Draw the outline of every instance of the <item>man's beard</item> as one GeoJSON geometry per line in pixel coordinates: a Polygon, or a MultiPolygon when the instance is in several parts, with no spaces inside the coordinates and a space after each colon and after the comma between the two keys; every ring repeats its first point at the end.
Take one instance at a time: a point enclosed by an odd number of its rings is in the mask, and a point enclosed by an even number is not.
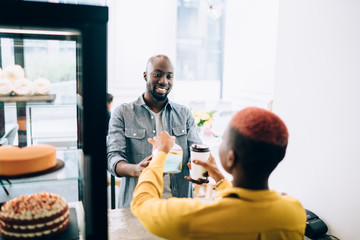
{"type": "MultiPolygon", "coordinates": [[[[149,85],[148,87],[148,91],[153,99],[160,102],[168,100],[167,99],[167,97],[171,90],[171,87],[168,88],[165,94],[160,94],[156,92],[156,87],[158,86],[153,86],[153,88],[149,88],[149,85]]],[[[159,86],[162,87],[164,86],[159,86]]]]}
{"type": "Polygon", "coordinates": [[[148,90],[153,99],[157,101],[166,101],[167,99],[167,97],[169,93],[169,91],[166,91],[168,92],[164,95],[159,95],[157,94],[155,89],[151,90],[148,90]]]}

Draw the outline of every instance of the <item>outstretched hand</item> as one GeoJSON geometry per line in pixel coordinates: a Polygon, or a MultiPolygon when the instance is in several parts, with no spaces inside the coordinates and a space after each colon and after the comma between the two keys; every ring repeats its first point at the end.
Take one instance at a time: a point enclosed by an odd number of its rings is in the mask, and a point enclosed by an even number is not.
{"type": "MultiPolygon", "coordinates": [[[[204,175],[205,179],[202,178],[194,179],[188,176],[185,176],[184,178],[189,181],[196,184],[200,185],[205,183],[209,183],[208,176],[209,178],[208,172],[204,172],[206,173],[203,173],[203,177],[204,175]]],[[[191,168],[191,163],[189,163],[191,162],[187,163],[187,167],[188,166],[190,170],[191,168]]],[[[195,161],[197,160],[193,160],[193,162],[195,161]]]]}
{"type": "MultiPolygon", "coordinates": [[[[187,176],[185,176],[185,179],[193,183],[198,184],[208,183],[209,181],[207,177],[208,176],[212,177],[216,182],[217,182],[224,178],[223,174],[221,173],[216,164],[214,157],[210,154],[208,161],[193,160],[192,162],[195,164],[197,164],[205,168],[207,172],[204,174],[208,175],[204,177],[206,177],[206,179],[200,179],[202,178],[196,179],[192,179],[191,177],[187,176]]],[[[188,166],[190,170],[191,168],[191,163],[188,163],[188,166]]]]}
{"type": "Polygon", "coordinates": [[[158,149],[158,151],[162,151],[166,153],[168,153],[171,148],[175,143],[175,138],[174,136],[170,136],[166,131],[163,131],[153,138],[148,138],[148,142],[153,145],[153,147],[158,149]]]}

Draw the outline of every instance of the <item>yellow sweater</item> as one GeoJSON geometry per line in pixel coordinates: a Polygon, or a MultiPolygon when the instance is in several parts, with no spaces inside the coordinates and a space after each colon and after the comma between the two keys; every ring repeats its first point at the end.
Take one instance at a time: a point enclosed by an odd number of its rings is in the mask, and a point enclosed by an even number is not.
{"type": "Polygon", "coordinates": [[[222,182],[218,187],[220,199],[207,203],[197,199],[179,198],[161,199],[163,187],[163,168],[165,163],[166,155],[164,152],[159,152],[146,169],[141,174],[131,202],[131,209],[133,213],[141,222],[147,230],[156,235],[168,239],[209,239],[276,240],[286,239],[289,240],[302,240],[304,235],[306,223],[306,216],[305,211],[300,202],[290,196],[282,197],[277,192],[270,190],[250,190],[232,187],[231,183],[227,181],[222,182]],[[235,194],[240,198],[228,198],[229,194],[235,194]]]}

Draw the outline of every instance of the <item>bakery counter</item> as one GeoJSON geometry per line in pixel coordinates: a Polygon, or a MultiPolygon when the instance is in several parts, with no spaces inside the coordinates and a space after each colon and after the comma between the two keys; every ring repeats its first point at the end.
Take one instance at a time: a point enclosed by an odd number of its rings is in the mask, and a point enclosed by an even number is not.
{"type": "Polygon", "coordinates": [[[152,234],[145,229],[137,218],[131,212],[130,208],[124,208],[118,209],[108,210],[108,224],[109,240],[123,240],[130,239],[137,240],[135,239],[157,240],[162,239],[152,234]]]}
{"type": "Polygon", "coordinates": [[[20,176],[8,178],[2,177],[2,186],[0,189],[0,203],[5,202],[11,199],[19,196],[23,194],[31,194],[44,191],[58,194],[64,197],[68,201],[78,201],[79,197],[79,181],[81,180],[81,176],[79,166],[79,162],[83,162],[83,154],[82,150],[75,150],[57,151],[58,164],[55,168],[45,171],[40,174],[35,174],[28,176],[20,176]]]}

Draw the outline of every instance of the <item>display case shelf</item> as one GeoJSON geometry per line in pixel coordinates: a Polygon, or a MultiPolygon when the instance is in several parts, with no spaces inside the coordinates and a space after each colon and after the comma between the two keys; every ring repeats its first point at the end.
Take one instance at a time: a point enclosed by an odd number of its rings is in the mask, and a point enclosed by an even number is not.
{"type": "Polygon", "coordinates": [[[0,102],[4,102],[2,103],[9,102],[16,102],[14,103],[21,102],[46,102],[51,103],[55,100],[56,96],[55,94],[51,94],[47,95],[34,95],[16,96],[18,95],[12,96],[0,96],[0,102]]]}

